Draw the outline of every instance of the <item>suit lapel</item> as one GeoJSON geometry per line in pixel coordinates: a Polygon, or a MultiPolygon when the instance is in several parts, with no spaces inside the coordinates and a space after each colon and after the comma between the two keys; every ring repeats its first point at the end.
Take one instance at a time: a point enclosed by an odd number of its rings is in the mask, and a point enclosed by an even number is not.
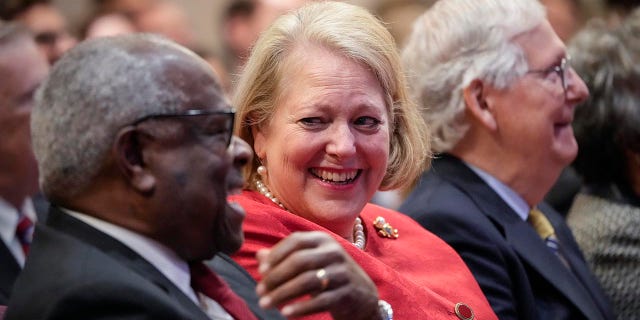
{"type": "Polygon", "coordinates": [[[46,221],[49,209],[49,203],[42,193],[38,193],[31,198],[35,212],[37,216],[38,221],[44,222],[46,221]]]}
{"type": "MultiPolygon", "coordinates": [[[[592,298],[578,280],[575,275],[570,272],[546,246],[537,233],[524,221],[500,198],[498,194],[460,160],[451,156],[445,155],[440,159],[434,161],[434,169],[443,173],[441,177],[450,181],[468,195],[486,216],[490,218],[496,226],[501,228],[507,242],[511,244],[524,263],[528,265],[571,301],[587,318],[591,315],[601,314],[601,311],[597,309],[592,298]]],[[[583,265],[583,263],[577,263],[572,255],[570,265],[583,265]]]]}
{"type": "Polygon", "coordinates": [[[218,275],[223,278],[232,290],[245,301],[255,316],[260,319],[280,320],[285,318],[275,309],[264,309],[260,307],[258,303],[259,299],[255,291],[256,283],[249,273],[234,261],[227,255],[219,252],[214,258],[206,263],[218,275]]]}
{"type": "MultiPolygon", "coordinates": [[[[564,218],[558,214],[548,214],[549,219],[556,230],[556,234],[561,244],[566,248],[579,248],[575,250],[566,250],[563,252],[573,271],[572,275],[576,278],[579,283],[587,289],[585,294],[589,294],[592,299],[598,306],[605,318],[614,318],[614,315],[606,313],[611,309],[607,304],[608,298],[602,289],[586,263],[577,243],[574,240],[570,230],[566,225],[560,225],[564,218]]],[[[550,210],[553,210],[549,205],[543,205],[539,208],[546,213],[550,210]]]]}
{"type": "Polygon", "coordinates": [[[97,248],[118,261],[144,278],[147,279],[158,286],[192,314],[198,316],[197,319],[209,319],[199,307],[157,269],[142,257],[120,242],[77,219],[63,212],[54,206],[51,206],[46,224],[52,228],[75,237],[97,248]]]}
{"type": "MultiPolygon", "coordinates": [[[[524,222],[523,224],[515,225],[511,228],[507,230],[507,240],[513,247],[523,261],[536,271],[553,286],[571,301],[586,317],[601,314],[601,311],[597,309],[592,298],[573,272],[569,271],[551,251],[546,246],[541,240],[536,232],[524,222]]],[[[567,258],[574,272],[576,268],[576,263],[569,258],[567,258]]],[[[571,256],[564,251],[566,257],[571,256]]]]}

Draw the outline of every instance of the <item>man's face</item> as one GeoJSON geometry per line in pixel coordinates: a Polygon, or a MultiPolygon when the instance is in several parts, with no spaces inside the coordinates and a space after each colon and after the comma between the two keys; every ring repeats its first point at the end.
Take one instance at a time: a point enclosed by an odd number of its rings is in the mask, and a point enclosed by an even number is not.
{"type": "Polygon", "coordinates": [[[35,4],[18,17],[18,21],[25,25],[34,35],[39,47],[41,51],[47,58],[50,64],[52,64],[59,59],[61,55],[76,44],[76,40],[68,33],[66,23],[63,17],[57,9],[49,4],[35,4]]]}
{"type": "Polygon", "coordinates": [[[46,76],[48,72],[48,64],[31,39],[25,36],[10,43],[0,47],[0,114],[0,179],[7,179],[14,182],[14,187],[25,189],[19,192],[25,196],[37,192],[37,166],[31,149],[30,128],[30,116],[34,101],[34,94],[37,88],[46,76]]]}
{"type": "Polygon", "coordinates": [[[575,158],[577,151],[577,144],[571,127],[575,106],[587,98],[588,91],[584,83],[572,68],[568,66],[565,74],[566,86],[566,94],[563,88],[561,75],[552,68],[558,66],[567,55],[564,45],[546,21],[534,29],[515,38],[514,43],[522,47],[529,66],[529,73],[515,80],[510,87],[499,91],[493,98],[499,142],[508,158],[519,163],[518,167],[533,170],[553,170],[558,172],[575,158]]]}
{"type": "MultiPolygon", "coordinates": [[[[244,241],[241,226],[245,213],[239,206],[227,203],[227,195],[240,192],[244,182],[241,175],[240,168],[250,160],[251,150],[245,142],[237,138],[232,139],[229,146],[226,139],[233,130],[229,123],[230,115],[226,114],[207,115],[163,118],[149,121],[146,125],[152,126],[155,132],[154,139],[146,152],[149,156],[147,163],[156,180],[156,186],[153,192],[156,202],[154,221],[150,223],[155,225],[156,232],[153,236],[171,248],[187,261],[201,260],[210,258],[218,251],[228,253],[235,252],[244,241]]],[[[180,107],[183,111],[195,109],[207,111],[230,111],[230,107],[215,84],[214,76],[205,65],[186,64],[178,62],[166,72],[171,74],[170,81],[174,81],[187,98],[187,102],[180,107]]]]}

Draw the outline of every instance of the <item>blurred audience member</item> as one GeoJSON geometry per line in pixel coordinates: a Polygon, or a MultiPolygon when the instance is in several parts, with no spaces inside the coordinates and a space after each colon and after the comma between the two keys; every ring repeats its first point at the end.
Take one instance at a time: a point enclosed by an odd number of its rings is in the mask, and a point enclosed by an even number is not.
{"type": "Polygon", "coordinates": [[[636,9],[616,30],[608,30],[603,21],[594,22],[576,36],[569,49],[573,59],[572,64],[585,81],[592,96],[576,110],[574,128],[580,151],[573,165],[584,180],[583,190],[576,197],[568,217],[568,222],[592,269],[611,298],[620,319],[631,319],[640,315],[640,9],[636,9]]]}
{"type": "Polygon", "coordinates": [[[616,26],[629,14],[634,11],[634,9],[640,6],[640,0],[604,0],[606,8],[607,15],[606,16],[609,26],[616,26]]]}
{"type": "Polygon", "coordinates": [[[152,33],[162,35],[180,44],[189,48],[194,48],[195,44],[195,37],[193,29],[182,7],[175,3],[164,0],[157,0],[146,10],[139,12],[133,20],[139,32],[152,33]]]}
{"type": "Polygon", "coordinates": [[[48,63],[38,49],[29,32],[15,24],[6,23],[0,20],[0,88],[0,237],[0,304],[7,304],[13,284],[24,264],[31,240],[33,225],[38,219],[31,198],[38,190],[37,166],[31,147],[29,124],[35,91],[48,72],[48,63]]]}
{"type": "Polygon", "coordinates": [[[200,46],[196,44],[194,31],[183,8],[176,4],[165,0],[148,0],[138,3],[125,0],[107,0],[99,2],[98,16],[90,22],[86,29],[86,37],[89,38],[98,36],[124,34],[134,32],[140,32],[158,34],[166,37],[192,50],[208,62],[216,74],[224,90],[225,94],[229,94],[230,82],[228,72],[220,56],[207,50],[203,50],[200,46]]]}
{"type": "Polygon", "coordinates": [[[387,0],[385,1],[381,1],[375,8],[376,15],[384,22],[398,45],[403,45],[410,34],[412,29],[413,23],[425,10],[435,2],[435,0],[387,0]]]}
{"type": "Polygon", "coordinates": [[[158,0],[94,0],[98,9],[98,14],[117,13],[123,14],[130,19],[135,19],[139,15],[144,12],[148,11],[158,0]]]}
{"type": "Polygon", "coordinates": [[[117,13],[109,13],[96,16],[89,22],[84,32],[84,39],[89,39],[97,37],[112,36],[132,33],[137,31],[135,26],[125,15],[117,13]]]}
{"type": "Polygon", "coordinates": [[[587,18],[582,7],[582,0],[541,0],[541,2],[546,8],[547,14],[547,18],[556,33],[563,42],[570,40],[573,35],[580,29],[587,18]]]}
{"type": "Polygon", "coordinates": [[[226,48],[231,56],[227,68],[233,73],[238,73],[248,57],[252,46],[259,36],[278,16],[291,10],[299,7],[310,0],[230,0],[230,3],[226,10],[222,19],[223,40],[226,48]]]}
{"type": "Polygon", "coordinates": [[[545,9],[539,2],[528,0],[438,0],[415,24],[413,33],[403,52],[406,69],[411,71],[412,94],[424,109],[424,116],[431,129],[436,156],[431,169],[425,172],[416,188],[400,209],[441,237],[458,251],[473,273],[500,319],[613,319],[612,311],[607,298],[589,269],[563,217],[541,201],[560,173],[576,157],[577,147],[571,125],[575,106],[587,98],[589,91],[571,66],[563,43],[554,32],[545,16],[545,9]]]}
{"type": "Polygon", "coordinates": [[[54,5],[47,0],[26,0],[22,1],[4,1],[0,6],[1,19],[17,21],[21,23],[25,26],[33,33],[38,46],[48,60],[51,65],[66,51],[76,44],[76,39],[68,33],[66,20],[54,5]]]}

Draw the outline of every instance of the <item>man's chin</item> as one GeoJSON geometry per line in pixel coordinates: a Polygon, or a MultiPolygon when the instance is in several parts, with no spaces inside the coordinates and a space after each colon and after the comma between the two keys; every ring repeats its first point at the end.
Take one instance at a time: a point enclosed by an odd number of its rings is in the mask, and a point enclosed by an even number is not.
{"type": "Polygon", "coordinates": [[[231,255],[238,251],[241,247],[244,241],[244,236],[241,230],[239,234],[235,234],[231,236],[224,237],[224,239],[220,238],[218,239],[220,245],[218,245],[219,251],[226,254],[231,255]]]}

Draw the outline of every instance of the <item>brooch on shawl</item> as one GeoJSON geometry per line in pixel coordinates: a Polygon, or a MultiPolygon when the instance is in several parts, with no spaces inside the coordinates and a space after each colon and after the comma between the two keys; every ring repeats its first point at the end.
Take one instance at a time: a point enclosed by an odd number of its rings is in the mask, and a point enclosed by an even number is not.
{"type": "Polygon", "coordinates": [[[380,216],[379,216],[375,219],[373,224],[379,236],[387,238],[396,239],[399,237],[398,232],[398,230],[394,228],[387,222],[386,222],[384,218],[380,216]]]}

